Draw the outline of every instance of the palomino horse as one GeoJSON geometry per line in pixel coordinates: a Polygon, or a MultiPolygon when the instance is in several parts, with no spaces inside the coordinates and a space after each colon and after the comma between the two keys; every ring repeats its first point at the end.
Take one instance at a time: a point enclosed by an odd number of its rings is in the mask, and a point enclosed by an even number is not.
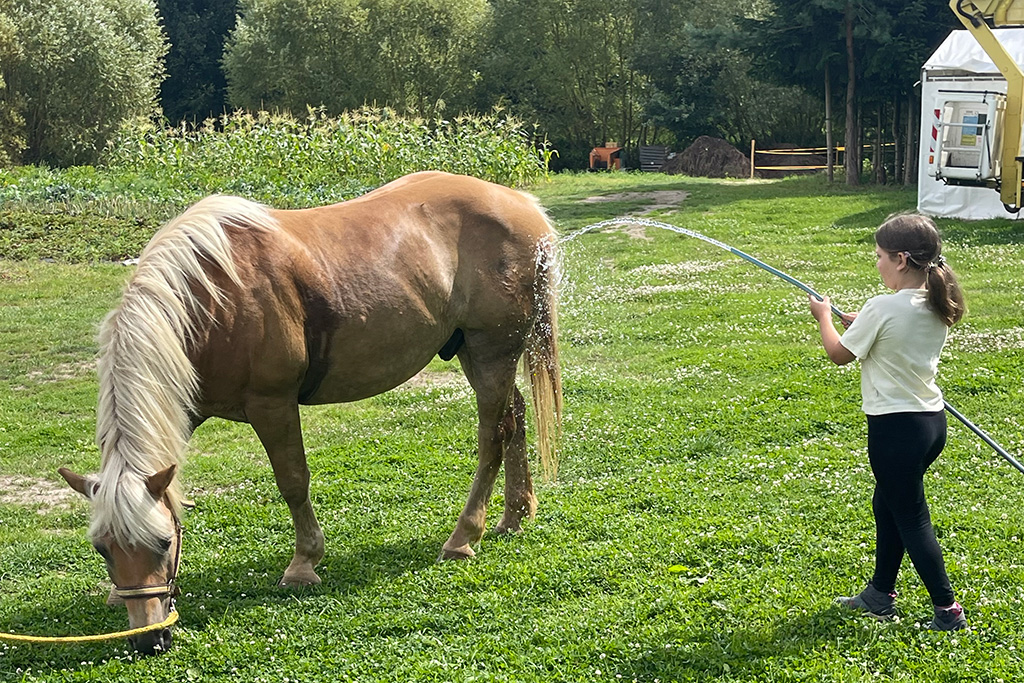
{"type": "MultiPolygon", "coordinates": [[[[505,464],[505,507],[497,532],[513,532],[537,509],[525,444],[525,402],[515,383],[517,364],[522,356],[531,382],[542,467],[553,472],[562,398],[556,338],[556,234],[533,197],[470,177],[426,172],[403,177],[359,198],[331,206],[299,210],[275,210],[238,198],[212,195],[163,227],[147,246],[117,308],[106,319],[101,327],[97,437],[102,457],[99,475],[84,477],[62,468],[61,475],[92,502],[91,541],[105,559],[113,585],[112,600],[125,599],[132,628],[161,623],[172,607],[181,538],[179,521],[182,496],[175,474],[194,428],[211,416],[250,423],[267,452],[278,487],[291,512],[296,535],[294,555],[280,582],[286,585],[318,584],[315,568],[324,555],[324,537],[310,503],[308,470],[301,435],[299,405],[355,401],[385,392],[413,377],[437,354],[448,360],[456,354],[476,397],[478,413],[478,465],[468,498],[440,557],[469,558],[484,532],[487,506],[502,460],[505,464]]],[[[170,630],[144,632],[132,642],[139,651],[153,652],[170,646],[170,630]]]]}

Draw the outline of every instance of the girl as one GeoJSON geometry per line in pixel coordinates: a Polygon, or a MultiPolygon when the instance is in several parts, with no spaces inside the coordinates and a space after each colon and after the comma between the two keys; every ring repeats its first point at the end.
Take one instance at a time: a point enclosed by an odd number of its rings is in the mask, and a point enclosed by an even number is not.
{"type": "Polygon", "coordinates": [[[875,573],[862,593],[836,599],[840,604],[884,620],[895,616],[895,581],[905,550],[931,596],[935,615],[928,628],[934,630],[959,630],[967,627],[963,608],[955,601],[924,495],[923,474],[944,448],[947,428],[942,394],[935,381],[940,353],[945,343],[948,328],[960,320],[966,309],[956,277],[941,255],[941,240],[932,219],[919,215],[895,215],[886,220],[875,232],[877,267],[884,285],[896,293],[872,297],[858,314],[849,315],[842,323],[849,328],[842,336],[831,323],[830,300],[810,297],[810,309],[819,326],[822,343],[830,359],[839,366],[860,358],[862,406],[867,416],[869,459],[876,483],[872,503],[876,529],[875,573]]]}

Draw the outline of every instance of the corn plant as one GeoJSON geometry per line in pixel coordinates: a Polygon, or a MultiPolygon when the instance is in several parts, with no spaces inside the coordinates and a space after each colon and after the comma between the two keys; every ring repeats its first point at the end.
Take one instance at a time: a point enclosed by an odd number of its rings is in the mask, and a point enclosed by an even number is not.
{"type": "Polygon", "coordinates": [[[472,175],[502,184],[519,186],[536,180],[546,172],[551,153],[545,142],[534,143],[535,134],[515,119],[496,115],[460,116],[451,120],[429,120],[399,116],[391,110],[365,108],[336,117],[312,108],[303,120],[288,114],[235,112],[196,126],[185,124],[172,128],[160,128],[142,120],[125,127],[104,158],[105,167],[112,172],[161,179],[164,185],[185,195],[198,196],[214,192],[234,193],[282,206],[306,206],[350,198],[407,173],[429,169],[472,175]]]}

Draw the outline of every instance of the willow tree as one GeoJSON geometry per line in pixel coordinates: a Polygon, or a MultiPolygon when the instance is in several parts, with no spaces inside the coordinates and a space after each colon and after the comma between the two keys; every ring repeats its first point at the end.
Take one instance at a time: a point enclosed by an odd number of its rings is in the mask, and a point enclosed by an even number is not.
{"type": "Polygon", "coordinates": [[[103,147],[124,120],[151,113],[156,109],[158,88],[164,74],[162,60],[167,46],[159,25],[153,0],[20,0],[1,7],[17,48],[17,56],[0,61],[0,74],[6,85],[3,97],[23,124],[26,161],[65,165],[95,162],[103,147]]]}

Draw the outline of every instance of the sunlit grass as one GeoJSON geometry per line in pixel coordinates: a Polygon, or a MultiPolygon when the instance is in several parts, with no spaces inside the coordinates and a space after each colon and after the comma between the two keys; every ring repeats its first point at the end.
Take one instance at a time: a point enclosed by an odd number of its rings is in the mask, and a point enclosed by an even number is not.
{"type": "MultiPolygon", "coordinates": [[[[953,583],[974,627],[968,634],[930,634],[920,627],[930,616],[927,594],[907,561],[899,579],[901,622],[882,625],[842,614],[830,600],[861,588],[872,567],[871,485],[856,367],[836,368],[823,356],[803,292],[718,248],[665,230],[646,228],[646,240],[620,231],[587,234],[565,245],[561,329],[566,403],[564,450],[558,483],[538,483],[539,515],[518,538],[486,536],[473,562],[439,564],[434,561],[465,499],[476,461],[472,392],[438,359],[427,370],[436,377],[357,404],[303,409],[304,431],[313,477],[313,498],[329,541],[319,588],[295,592],[274,586],[291,553],[292,527],[261,448],[248,426],[210,420],[198,430],[184,472],[185,486],[198,505],[187,517],[179,621],[171,653],[139,660],[121,643],[60,648],[0,645],[0,681],[346,681],[821,681],[1020,680],[1022,676],[1024,478],[952,419],[950,446],[926,477],[932,511],[953,583]]],[[[872,229],[890,212],[914,207],[911,190],[831,188],[819,179],[745,182],[627,174],[580,174],[533,185],[564,235],[617,215],[644,211],[644,200],[582,204],[586,196],[657,189],[689,192],[680,207],[650,217],[718,238],[800,278],[851,311],[882,290],[871,256],[872,229]]],[[[94,470],[95,329],[129,272],[121,266],[0,261],[0,476],[60,484],[56,466],[94,470]]],[[[1024,231],[1014,223],[941,221],[948,257],[967,293],[970,315],[951,334],[939,376],[948,399],[1012,453],[1024,454],[1024,343],[1020,315],[1024,286],[1024,231]]],[[[124,629],[125,610],[106,607],[103,563],[86,541],[87,505],[49,490],[35,503],[0,492],[0,629],[49,635],[124,629]]],[[[488,521],[495,525],[501,510],[500,485],[488,521]]]]}

